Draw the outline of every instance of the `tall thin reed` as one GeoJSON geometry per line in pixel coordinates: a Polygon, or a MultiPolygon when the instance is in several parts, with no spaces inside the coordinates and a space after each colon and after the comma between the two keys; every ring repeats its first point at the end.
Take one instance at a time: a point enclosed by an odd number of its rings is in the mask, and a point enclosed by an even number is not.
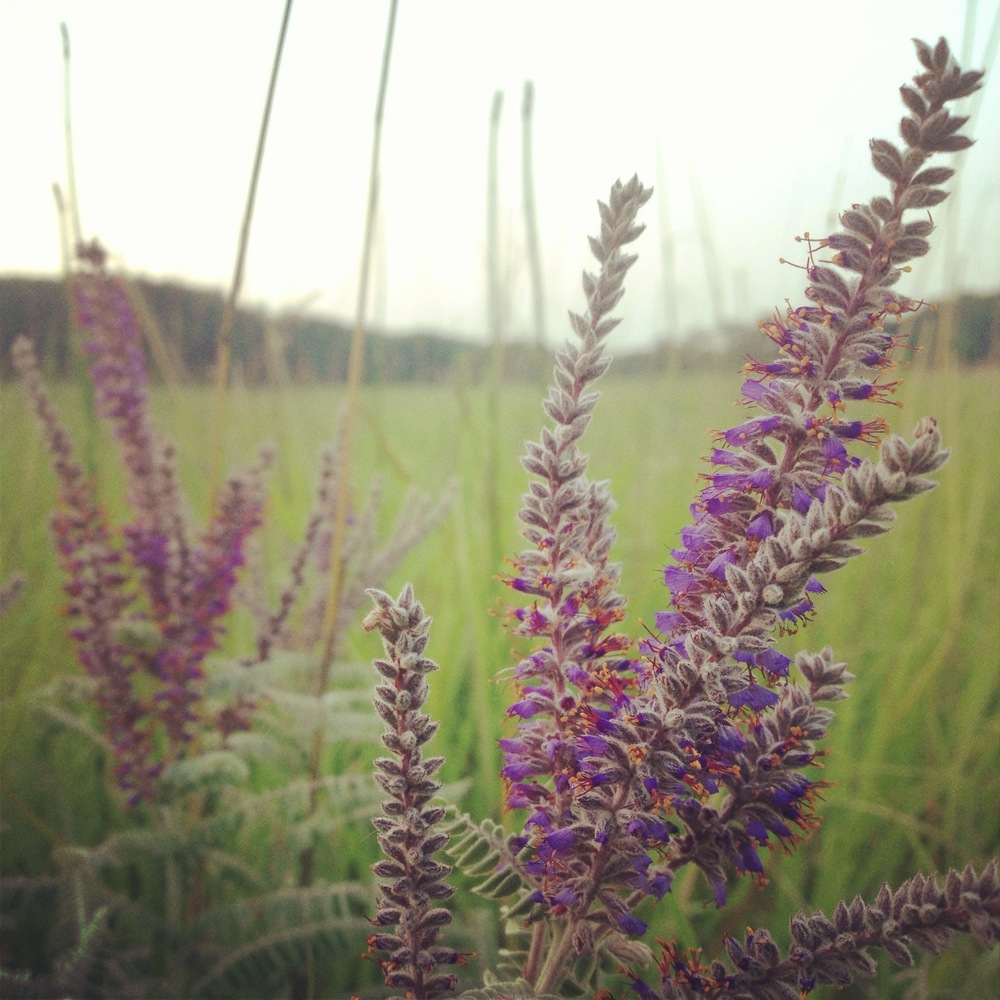
{"type": "MultiPolygon", "coordinates": [[[[329,559],[329,584],[322,621],[320,661],[313,681],[313,695],[319,698],[327,688],[336,649],[345,565],[344,550],[350,501],[352,453],[359,400],[359,390],[363,373],[366,313],[379,193],[379,171],[382,129],[398,1],[392,0],[388,15],[375,111],[369,171],[367,206],[359,270],[359,279],[349,361],[346,401],[344,405],[338,442],[336,503],[333,509],[332,535],[329,559]]],[[[324,724],[320,720],[314,733],[310,752],[309,774],[314,783],[320,772],[322,752],[326,736],[324,724]]],[[[311,845],[302,852],[300,859],[299,885],[308,886],[312,881],[316,849],[311,845]]],[[[318,806],[318,791],[314,788],[310,795],[309,810],[311,815],[318,806]]]]}
{"type": "Polygon", "coordinates": [[[663,158],[662,145],[658,144],[656,151],[656,181],[659,233],[659,243],[662,286],[664,290],[665,306],[664,320],[665,324],[663,349],[666,354],[666,367],[668,378],[677,379],[679,363],[678,339],[680,335],[680,312],[681,292],[677,274],[677,236],[671,212],[669,192],[663,158]]]}
{"type": "Polygon", "coordinates": [[[690,172],[688,178],[701,254],[712,312],[713,323],[717,326],[721,326],[725,319],[725,291],[721,266],[713,235],[714,230],[709,217],[709,210],[699,178],[694,172],[690,172]]]}
{"type": "Polygon", "coordinates": [[[241,227],[233,273],[217,338],[217,346],[212,431],[210,493],[215,498],[221,477],[225,424],[228,376],[231,360],[231,343],[236,314],[236,304],[242,287],[246,254],[249,242],[250,229],[277,80],[293,0],[286,0],[270,76],[241,227]]]}
{"type": "MultiPolygon", "coordinates": [[[[64,73],[63,118],[67,192],[65,196],[57,183],[53,187],[59,221],[61,264],[71,329],[74,341],[81,342],[83,333],[76,321],[76,311],[73,307],[71,287],[71,273],[75,256],[84,245],[82,234],[75,174],[75,156],[73,142],[71,88],[71,50],[69,30],[65,22],[60,22],[64,73]]],[[[87,406],[85,412],[85,437],[82,447],[82,460],[89,476],[95,479],[98,465],[99,432],[95,407],[87,406]]],[[[72,368],[83,398],[92,400],[92,389],[86,374],[78,365],[72,368]]]]}
{"type": "Polygon", "coordinates": [[[175,404],[177,403],[177,391],[182,375],[182,360],[177,352],[172,350],[157,319],[136,282],[124,275],[123,280],[130,304],[140,324],[144,341],[148,346],[157,370],[167,387],[175,404]]]}
{"type": "Polygon", "coordinates": [[[77,195],[72,133],[71,90],[71,49],[69,31],[65,22],[60,22],[62,42],[64,74],[63,78],[64,88],[63,96],[64,110],[64,135],[67,177],[68,218],[70,222],[74,245],[81,244],[83,237],[77,195]]]}
{"type": "Polygon", "coordinates": [[[486,529],[489,542],[488,550],[492,561],[500,559],[500,512],[497,486],[499,474],[500,450],[500,394],[505,364],[505,314],[501,273],[501,233],[499,199],[499,144],[504,95],[499,89],[493,95],[490,111],[487,156],[486,227],[487,248],[486,253],[487,314],[490,349],[487,389],[488,428],[485,435],[486,445],[483,460],[483,480],[487,501],[486,529]]]}
{"type": "Polygon", "coordinates": [[[392,0],[388,16],[375,112],[369,172],[367,205],[359,273],[359,279],[351,344],[347,384],[347,399],[341,431],[341,470],[333,529],[331,556],[332,573],[323,626],[324,651],[321,672],[324,684],[332,657],[339,593],[342,581],[342,552],[350,489],[350,469],[360,385],[363,374],[365,333],[368,293],[371,274],[371,264],[378,208],[380,178],[379,172],[382,128],[398,0],[392,0]]]}
{"type": "Polygon", "coordinates": [[[543,350],[546,342],[544,285],[534,186],[533,143],[534,83],[530,79],[524,83],[522,103],[522,195],[527,253],[531,286],[533,326],[533,342],[539,351],[543,350]]]}

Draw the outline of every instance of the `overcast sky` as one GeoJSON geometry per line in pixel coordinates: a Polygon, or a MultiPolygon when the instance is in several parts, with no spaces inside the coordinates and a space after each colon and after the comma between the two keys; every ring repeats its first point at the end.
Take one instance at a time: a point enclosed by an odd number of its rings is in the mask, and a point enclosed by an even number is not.
{"type": "MultiPolygon", "coordinates": [[[[896,87],[914,74],[913,35],[933,42],[943,34],[980,69],[997,29],[998,3],[981,1],[968,19],[965,0],[844,0],[823,4],[792,0],[714,0],[705,3],[550,0],[401,0],[390,72],[383,143],[381,200],[371,318],[393,329],[424,327],[481,336],[487,327],[485,259],[488,121],[494,91],[504,91],[500,173],[503,270],[510,336],[528,336],[531,313],[521,191],[521,94],[526,79],[535,82],[534,179],[545,274],[548,340],[562,342],[566,308],[583,309],[578,273],[590,263],[585,236],[598,228],[595,204],[617,177],[638,176],[656,189],[623,306],[618,346],[641,347],[662,336],[668,324],[709,329],[719,318],[750,321],[787,298],[801,302],[802,274],[777,260],[804,258],[794,234],[829,232],[834,210],[883,191],[867,157],[871,136],[894,137],[901,109],[896,87]],[[674,251],[675,279],[666,280],[666,246],[674,251]]],[[[77,184],[84,233],[99,238],[132,273],[224,287],[230,279],[262,107],[283,8],[282,0],[4,0],[0,5],[0,78],[4,147],[0,210],[0,273],[56,273],[60,245],[51,184],[65,181],[60,20],[68,24],[72,43],[72,96],[77,184]]],[[[388,0],[295,0],[253,222],[243,299],[278,311],[302,308],[347,318],[354,313],[373,116],[388,0]]],[[[940,297],[947,290],[1000,290],[1000,84],[992,79],[970,109],[979,143],[965,155],[956,195],[934,212],[941,229],[930,260],[918,263],[903,290],[940,297]]]]}

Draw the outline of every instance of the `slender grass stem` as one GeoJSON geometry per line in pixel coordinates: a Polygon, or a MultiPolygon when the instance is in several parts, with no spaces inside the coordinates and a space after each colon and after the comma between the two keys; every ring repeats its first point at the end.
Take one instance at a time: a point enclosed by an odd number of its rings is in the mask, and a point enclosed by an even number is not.
{"type": "Polygon", "coordinates": [[[670,382],[675,382],[679,375],[680,356],[679,345],[681,333],[680,311],[681,293],[678,277],[677,252],[677,230],[671,214],[669,194],[662,147],[658,144],[656,150],[656,186],[658,211],[660,263],[665,303],[664,321],[665,325],[664,347],[666,372],[670,382]]]}
{"type": "Polygon", "coordinates": [[[702,259],[705,270],[705,279],[708,288],[714,326],[720,329],[725,319],[724,294],[724,286],[719,257],[712,235],[710,212],[702,186],[697,175],[692,172],[689,176],[689,185],[702,259]]]}
{"type": "Polygon", "coordinates": [[[324,689],[332,660],[336,639],[336,624],[343,573],[342,558],[350,488],[350,468],[356,417],[359,406],[359,390],[363,373],[366,313],[379,190],[379,169],[382,125],[398,0],[392,0],[388,17],[375,115],[369,174],[368,198],[359,275],[359,283],[349,361],[346,407],[342,435],[337,503],[335,509],[330,561],[331,568],[330,587],[327,598],[322,633],[323,650],[320,673],[324,689]]]}
{"type": "Polygon", "coordinates": [[[498,489],[500,437],[500,385],[505,364],[504,349],[504,317],[500,272],[499,171],[499,133],[503,104],[503,91],[495,91],[491,105],[487,168],[487,250],[486,269],[489,329],[491,349],[487,399],[490,429],[486,440],[486,453],[484,457],[484,477],[487,499],[487,525],[490,565],[497,566],[502,556],[499,540],[500,515],[498,489]]]}
{"type": "MultiPolygon", "coordinates": [[[[365,324],[379,192],[379,172],[381,137],[398,0],[392,0],[387,23],[376,104],[370,160],[367,206],[359,272],[359,281],[349,359],[346,402],[341,425],[338,458],[337,498],[334,509],[330,557],[330,580],[321,632],[321,657],[314,679],[313,696],[320,699],[327,687],[340,633],[338,621],[345,566],[343,554],[350,497],[351,459],[364,363],[365,324]]],[[[317,724],[310,747],[308,768],[311,787],[308,811],[311,817],[319,806],[318,782],[326,733],[322,719],[317,724]]],[[[307,952],[307,974],[293,976],[289,987],[292,1000],[299,1000],[312,995],[315,978],[315,959],[310,946],[307,952]]],[[[315,862],[315,847],[311,843],[299,854],[299,886],[305,888],[312,884],[315,862]]]]}
{"type": "MultiPolygon", "coordinates": [[[[378,201],[381,136],[398,0],[392,0],[388,17],[375,115],[369,174],[368,198],[359,274],[359,283],[349,361],[346,402],[341,429],[338,459],[339,466],[336,503],[334,511],[330,558],[330,581],[321,633],[321,657],[314,680],[313,695],[319,699],[326,689],[337,646],[339,612],[344,572],[343,553],[350,496],[351,456],[359,402],[359,391],[363,373],[366,312],[378,201]]],[[[316,784],[320,769],[325,736],[324,726],[321,721],[316,727],[310,749],[308,774],[314,786],[310,794],[309,813],[314,813],[318,803],[316,784]]],[[[305,887],[311,884],[314,864],[314,849],[310,845],[300,855],[299,885],[305,887]]]]}
{"type": "MultiPolygon", "coordinates": [[[[60,221],[61,254],[65,290],[73,342],[80,344],[81,332],[76,325],[70,283],[75,248],[83,244],[75,176],[75,158],[72,134],[71,77],[71,51],[69,31],[65,22],[60,22],[62,40],[64,75],[64,137],[67,177],[67,191],[65,199],[59,186],[55,186],[54,190],[60,221]]],[[[96,481],[99,433],[97,417],[93,405],[86,408],[86,439],[83,446],[83,458],[89,475],[96,481]]],[[[92,402],[92,390],[84,368],[73,365],[84,398],[92,402]]]]}
{"type": "Polygon", "coordinates": [[[286,0],[262,117],[246,203],[242,220],[234,269],[217,338],[210,484],[213,501],[221,481],[222,458],[227,397],[226,393],[231,359],[231,342],[236,313],[236,305],[242,286],[251,223],[278,74],[293,0],[286,0]]]}
{"type": "MultiPolygon", "coordinates": [[[[534,185],[532,128],[534,105],[534,83],[529,80],[524,83],[522,106],[522,192],[528,259],[531,281],[535,347],[539,354],[544,351],[546,342],[544,287],[534,185]]],[[[541,371],[545,370],[544,365],[539,365],[541,371]]]]}
{"type": "Polygon", "coordinates": [[[60,22],[60,28],[62,39],[64,70],[64,134],[67,176],[68,215],[72,226],[73,244],[82,243],[82,232],[77,195],[75,175],[75,160],[73,148],[71,102],[71,80],[70,76],[71,58],[71,51],[69,31],[65,22],[60,22]]]}

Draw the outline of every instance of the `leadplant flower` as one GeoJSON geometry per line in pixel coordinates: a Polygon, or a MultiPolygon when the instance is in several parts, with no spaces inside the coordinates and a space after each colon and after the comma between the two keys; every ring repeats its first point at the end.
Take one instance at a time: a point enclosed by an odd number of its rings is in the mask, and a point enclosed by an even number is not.
{"type": "Polygon", "coordinates": [[[66,613],[72,624],[71,633],[81,665],[95,681],[94,700],[103,720],[105,734],[116,760],[116,780],[133,802],[149,796],[162,765],[152,760],[151,706],[139,693],[133,680],[144,670],[144,652],[141,643],[131,642],[122,624],[128,622],[135,596],[129,587],[121,545],[115,540],[105,513],[96,500],[93,485],[75,456],[71,440],[47,393],[30,341],[22,337],[14,344],[13,359],[37,417],[51,457],[58,484],[58,506],[49,523],[60,564],[65,575],[66,613]]]}
{"type": "Polygon", "coordinates": [[[389,953],[378,961],[389,987],[404,989],[416,1000],[431,1000],[458,985],[455,974],[434,972],[437,966],[462,962],[462,955],[438,944],[442,928],[451,922],[451,913],[436,904],[452,895],[453,890],[444,880],[452,869],[432,857],[448,841],[448,835],[434,830],[444,816],[444,807],[428,805],[442,787],[435,776],[444,759],[440,757],[424,757],[422,747],[434,736],[439,724],[420,711],[428,695],[427,675],[439,666],[423,654],[429,638],[430,621],[408,584],[395,602],[382,590],[367,591],[375,605],[363,621],[364,630],[379,629],[386,656],[373,662],[383,682],[376,685],[374,704],[386,727],[381,741],[392,756],[375,760],[375,779],[389,798],[382,803],[382,815],[372,818],[385,859],[372,867],[383,883],[374,924],[395,929],[372,934],[368,941],[370,950],[389,953]]]}
{"type": "MultiPolygon", "coordinates": [[[[588,389],[611,363],[603,348],[632,258],[621,251],[643,231],[636,214],[651,195],[636,179],[614,186],[591,247],[601,272],[583,275],[588,312],[570,317],[578,342],[559,351],[545,411],[552,421],[521,461],[533,478],[519,515],[529,544],[505,579],[520,601],[508,611],[508,628],[526,647],[513,673],[515,735],[501,741],[507,807],[526,811],[523,832],[501,847],[487,835],[488,848],[527,890],[512,911],[528,915],[531,937],[515,989],[536,996],[559,991],[576,959],[608,953],[630,969],[652,958],[648,948],[631,939],[647,929],[634,910],[645,898],[664,898],[678,869],[692,863],[706,875],[716,906],[724,906],[733,874],[764,878],[761,848],[792,848],[818,825],[813,804],[827,784],[813,775],[833,712],[822,703],[840,700],[852,676],[830,651],[786,653],[777,644],[814,616],[813,597],[824,589],[818,578],[863,552],[857,541],[889,530],[895,515],[888,505],[926,492],[947,456],[934,420],[921,419],[911,440],[888,434],[885,421],[848,414],[859,402],[891,403],[893,352],[902,338],[897,320],[922,305],[893,291],[909,260],[927,253],[931,219],[905,216],[943,201],[951,169],[925,166],[931,155],[970,146],[946,105],[977,90],[982,73],[960,71],[943,39],[934,48],[916,42],[922,72],[900,90],[909,113],[900,124],[903,148],[879,139],[871,143],[874,166],[891,182],[890,192],[844,212],[841,232],[808,242],[806,304],[761,324],[780,352],[772,363],[749,359],[741,394],[748,418],[717,435],[703,484],[663,579],[671,594],[668,609],[656,615],[656,632],[636,643],[617,630],[626,610],[611,557],[613,504],[607,484],[586,479],[587,457],[577,448],[599,396],[588,389]],[[857,453],[879,445],[877,459],[857,453]]],[[[982,872],[949,873],[943,885],[919,875],[893,893],[886,886],[874,904],[839,904],[834,919],[794,917],[792,951],[783,958],[765,929],[726,942],[731,966],[708,964],[667,944],[661,960],[662,990],[628,970],[636,993],[647,1000],[701,996],[801,998],[820,983],[843,984],[875,968],[868,947],[884,947],[897,962],[909,959],[908,943],[935,953],[947,943],[949,929],[971,930],[986,945],[1000,937],[996,863],[982,872]]]]}
{"type": "MultiPolygon", "coordinates": [[[[972,141],[957,133],[967,119],[950,115],[943,105],[976,90],[982,73],[959,71],[943,39],[933,50],[918,41],[917,54],[925,70],[902,93],[911,114],[900,122],[905,149],[878,139],[871,143],[874,166],[892,182],[890,197],[877,197],[842,214],[843,231],[810,243],[808,304],[761,325],[780,350],[775,363],[748,362],[742,401],[763,413],[720,433],[705,482],[664,579],[671,592],[671,609],[656,617],[661,636],[643,644],[653,675],[647,692],[673,708],[689,697],[667,679],[696,667],[706,695],[733,723],[739,736],[720,756],[710,743],[710,759],[718,777],[708,789],[728,792],[719,809],[677,802],[694,842],[716,841],[722,857],[737,871],[761,872],[757,849],[773,836],[787,845],[812,825],[811,802],[822,785],[801,772],[815,758],[811,743],[823,736],[830,714],[813,703],[841,697],[840,685],[851,676],[829,662],[799,656],[797,665],[809,689],[792,680],[791,659],[775,647],[776,636],[793,631],[814,612],[812,595],[823,589],[817,578],[862,552],[856,541],[889,530],[895,516],[886,504],[915,496],[936,485],[926,477],[947,459],[933,420],[921,420],[910,443],[894,434],[883,441],[877,463],[850,453],[849,447],[876,444],[886,433],[884,420],[847,419],[847,406],[862,399],[885,403],[897,384],[886,380],[900,336],[894,318],[921,305],[893,291],[907,260],[927,253],[930,219],[904,220],[905,210],[937,204],[948,195],[938,187],[953,171],[923,166],[933,152],[965,149],[972,141]],[[838,250],[828,265],[815,258],[826,247],[838,250]]],[[[691,859],[707,873],[720,904],[724,898],[724,873],[714,853],[684,841],[672,850],[672,864],[691,859]]]]}
{"type": "Polygon", "coordinates": [[[727,936],[725,946],[728,961],[705,962],[697,952],[682,952],[672,945],[665,945],[659,963],[663,989],[655,990],[633,974],[634,988],[641,1000],[800,1000],[820,985],[847,986],[859,976],[874,976],[878,964],[869,949],[881,948],[901,967],[913,966],[912,947],[936,956],[951,944],[953,931],[971,933],[980,945],[990,948],[1000,940],[1000,873],[995,859],[979,874],[970,864],[961,872],[951,869],[941,884],[935,876],[917,875],[893,891],[884,883],[871,905],[856,896],[850,904],[839,902],[831,919],[819,911],[810,916],[799,911],[790,922],[791,946],[784,956],[767,930],[748,928],[742,940],[727,936]]]}
{"type": "Polygon", "coordinates": [[[119,444],[133,518],[122,530],[127,549],[148,600],[148,614],[160,637],[148,670],[162,682],[154,697],[157,712],[172,744],[181,745],[192,738],[204,658],[217,644],[222,617],[231,609],[236,570],[243,564],[245,540],[261,522],[264,495],[262,477],[270,461],[269,450],[262,453],[260,466],[245,477],[234,477],[225,483],[210,521],[201,536],[192,539],[188,512],[177,481],[174,446],[158,438],[149,413],[147,372],[137,319],[122,281],[100,270],[75,273],[70,281],[78,326],[90,335],[83,348],[93,359],[90,369],[99,414],[109,423],[119,444]]]}
{"type": "Polygon", "coordinates": [[[217,646],[234,599],[237,572],[243,563],[247,538],[261,523],[265,496],[264,477],[271,460],[270,449],[262,448],[258,466],[230,479],[222,486],[207,526],[196,532],[177,480],[174,446],[158,437],[149,414],[148,376],[137,317],[122,280],[104,271],[104,256],[84,247],[80,256],[90,264],[69,278],[77,325],[89,336],[82,348],[92,359],[89,370],[99,414],[110,426],[119,447],[131,517],[117,534],[97,501],[95,488],[74,456],[71,441],[47,395],[29,342],[21,337],[15,348],[15,359],[50,450],[59,485],[59,506],[51,524],[65,575],[71,631],[81,664],[96,683],[94,695],[116,763],[115,778],[132,805],[155,796],[156,782],[165,765],[181,757],[197,733],[217,728],[223,734],[250,724],[243,710],[209,718],[202,705],[206,657],[217,646]]]}

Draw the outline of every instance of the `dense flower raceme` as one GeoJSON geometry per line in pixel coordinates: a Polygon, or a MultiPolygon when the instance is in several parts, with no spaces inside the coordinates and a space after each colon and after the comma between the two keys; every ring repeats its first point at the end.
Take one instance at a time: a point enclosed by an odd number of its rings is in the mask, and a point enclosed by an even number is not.
{"type": "MultiPolygon", "coordinates": [[[[977,89],[981,73],[961,73],[943,41],[934,49],[916,44],[924,71],[902,93],[911,115],[900,123],[906,149],[878,140],[872,142],[873,163],[892,183],[891,195],[854,207],[841,217],[845,229],[811,245],[806,296],[813,303],[761,325],[779,348],[779,359],[770,365],[750,360],[743,402],[763,412],[719,434],[703,490],[691,510],[696,520],[685,530],[664,579],[672,594],[670,610],[656,617],[663,638],[643,644],[655,676],[649,690],[657,690],[688,661],[706,658],[691,646],[715,647],[698,669],[702,677],[726,663],[739,666],[739,685],[725,684],[725,700],[747,746],[761,745],[762,730],[787,711],[789,702],[840,697],[832,678],[811,678],[808,698],[789,678],[790,659],[774,648],[774,632],[791,632],[813,612],[812,594],[823,589],[815,575],[835,569],[861,551],[854,540],[887,531],[895,517],[886,504],[914,496],[934,485],[925,478],[947,458],[932,420],[920,421],[911,444],[894,435],[883,442],[877,463],[849,453],[851,442],[874,444],[885,434],[885,422],[846,418],[849,402],[886,401],[897,385],[885,379],[899,337],[887,324],[919,305],[892,290],[907,260],[926,253],[930,221],[903,222],[904,211],[937,204],[948,194],[937,187],[953,172],[923,166],[933,152],[963,149],[972,142],[957,132],[967,119],[951,116],[944,105],[977,89]],[[832,262],[849,275],[815,262],[814,255],[827,247],[838,251],[832,262]]],[[[721,814],[731,841],[723,852],[738,870],[760,871],[756,849],[772,835],[787,842],[795,826],[809,826],[810,801],[821,785],[794,773],[813,758],[809,742],[824,734],[826,713],[818,709],[812,718],[799,718],[785,731],[768,734],[779,739],[767,773],[748,771],[743,749],[728,755],[730,767],[719,767],[719,784],[729,792],[721,814]],[[778,816],[760,816],[758,805],[771,799],[778,816]]],[[[690,859],[704,868],[720,896],[720,871],[699,847],[690,859]]]]}
{"type": "Polygon", "coordinates": [[[13,357],[43,431],[51,455],[59,487],[59,505],[51,520],[51,528],[60,562],[66,577],[67,615],[74,624],[72,632],[80,662],[96,682],[95,699],[117,762],[116,777],[121,787],[139,798],[148,795],[159,768],[151,762],[150,706],[136,691],[133,678],[144,670],[142,644],[130,642],[122,629],[134,600],[120,548],[95,497],[91,482],[74,456],[70,439],[47,395],[30,342],[21,337],[15,343],[13,357]]]}
{"type": "Polygon", "coordinates": [[[726,940],[727,961],[704,962],[697,952],[686,954],[666,943],[658,964],[662,973],[662,990],[653,989],[633,975],[640,1000],[759,1000],[766,997],[799,1000],[819,985],[847,986],[860,975],[873,976],[878,965],[870,950],[883,949],[899,966],[913,966],[913,946],[935,955],[950,945],[953,931],[970,932],[984,948],[1000,942],[1000,874],[995,859],[978,875],[970,864],[961,872],[950,870],[941,885],[935,876],[916,875],[893,892],[884,884],[872,905],[857,897],[849,904],[839,902],[831,920],[819,911],[809,917],[800,912],[790,922],[791,946],[784,956],[766,929],[748,929],[742,941],[730,936],[726,940]]]}
{"type": "MultiPolygon", "coordinates": [[[[60,484],[60,507],[52,523],[67,582],[73,631],[81,663],[97,681],[97,698],[118,763],[116,777],[132,802],[151,797],[162,763],[177,756],[203,721],[199,711],[205,656],[216,647],[232,597],[247,537],[260,524],[264,500],[263,476],[271,459],[265,451],[257,468],[229,480],[222,488],[209,524],[194,536],[177,482],[173,446],[159,441],[149,416],[146,366],[136,317],[123,282],[99,269],[72,275],[71,287],[78,325],[89,334],[83,349],[92,357],[90,371],[99,415],[109,423],[119,445],[132,518],[121,530],[121,542],[115,540],[44,390],[26,340],[17,345],[18,363],[47,438],[60,484]],[[156,729],[163,727],[167,746],[157,748],[156,729]]],[[[247,726],[243,712],[226,727],[247,726]]]]}
{"type": "MultiPolygon", "coordinates": [[[[531,602],[510,611],[511,632],[531,641],[532,649],[513,671],[519,694],[508,713],[519,722],[516,736],[502,741],[508,806],[529,810],[517,866],[536,889],[535,900],[558,914],[576,914],[575,938],[566,938],[566,949],[583,952],[596,926],[584,919],[594,908],[603,922],[596,933],[634,929],[630,915],[613,888],[614,881],[662,893],[667,886],[647,866],[652,859],[630,845],[622,856],[618,815],[588,809],[584,804],[591,786],[606,783],[612,789],[622,766],[607,742],[616,712],[628,712],[635,681],[629,639],[610,630],[624,615],[625,599],[615,591],[620,569],[608,557],[616,535],[609,522],[613,507],[607,483],[591,483],[585,476],[587,460],[577,447],[598,397],[586,388],[609,367],[603,341],[618,321],[607,317],[622,296],[624,275],[636,258],[621,251],[643,231],[635,217],[651,193],[634,179],[614,185],[607,205],[601,204],[601,236],[590,241],[601,268],[599,275],[583,277],[589,313],[570,316],[580,344],[568,344],[555,358],[554,383],[544,407],[556,426],[544,429],[539,443],[530,443],[522,464],[539,479],[532,483],[520,514],[531,549],[521,553],[507,582],[531,602]],[[582,761],[589,755],[608,762],[600,773],[587,773],[582,761]]],[[[672,829],[658,820],[643,833],[665,842],[672,829]]]]}
{"type": "Polygon", "coordinates": [[[453,891],[444,880],[452,868],[435,861],[433,856],[448,840],[448,835],[435,831],[444,814],[444,808],[428,804],[441,787],[435,776],[444,758],[423,756],[422,748],[433,736],[439,726],[420,710],[428,695],[427,676],[438,664],[423,655],[429,638],[429,621],[409,584],[395,601],[382,591],[368,590],[375,606],[362,623],[366,631],[379,628],[386,656],[373,661],[382,681],[376,686],[374,704],[386,726],[381,741],[392,756],[375,761],[376,780],[390,798],[382,803],[382,815],[372,818],[386,859],[373,866],[374,873],[384,881],[374,924],[395,930],[375,932],[368,940],[369,948],[389,955],[379,960],[388,986],[406,990],[406,997],[429,1000],[457,986],[455,974],[435,972],[437,966],[463,962],[461,954],[438,944],[442,928],[451,922],[451,913],[435,904],[449,897],[453,891]]]}
{"type": "MultiPolygon", "coordinates": [[[[763,325],[781,351],[775,363],[748,362],[743,401],[764,411],[719,435],[713,465],[665,579],[672,593],[671,608],[656,617],[659,633],[630,654],[628,640],[608,631],[624,614],[616,567],[607,559],[614,534],[607,521],[612,505],[606,487],[585,480],[586,459],[576,448],[597,397],[582,390],[608,367],[601,340],[615,323],[605,317],[621,296],[622,277],[632,261],[619,248],[639,234],[634,214],[649,195],[636,181],[616,186],[602,215],[602,234],[591,245],[602,266],[600,277],[584,276],[590,316],[572,318],[581,343],[560,353],[546,410],[557,426],[531,445],[523,464],[536,477],[520,514],[533,549],[519,555],[508,583],[531,600],[511,612],[512,630],[534,644],[514,671],[519,692],[509,714],[519,722],[517,735],[503,742],[509,806],[529,810],[520,852],[510,861],[536,889],[535,901],[574,927],[564,938],[566,956],[591,949],[596,935],[645,930],[631,910],[644,895],[663,896],[677,867],[693,862],[705,872],[722,906],[729,870],[761,874],[760,848],[776,841],[790,845],[813,826],[812,805],[823,784],[805,775],[832,714],[820,702],[838,700],[850,676],[828,651],[791,658],[775,648],[775,636],[795,630],[810,614],[818,576],[861,552],[854,540],[889,530],[894,516],[886,504],[917,495],[934,485],[926,477],[946,460],[933,420],[920,421],[912,443],[893,435],[882,442],[877,462],[850,455],[851,442],[874,444],[884,435],[884,422],[846,419],[849,401],[886,400],[896,384],[884,381],[898,337],[885,323],[917,305],[891,291],[905,261],[926,252],[930,221],[903,222],[904,210],[937,204],[950,171],[922,167],[931,153],[969,145],[943,104],[976,90],[980,74],[960,72],[943,42],[933,49],[917,43],[924,72],[902,94],[912,114],[900,125],[907,149],[878,141],[871,144],[875,166],[893,182],[892,196],[855,206],[841,217],[846,230],[810,246],[808,305],[763,325]],[[816,262],[813,255],[828,247],[838,251],[833,262],[853,277],[816,262]]],[[[557,980],[534,978],[539,990],[557,980]]]]}

